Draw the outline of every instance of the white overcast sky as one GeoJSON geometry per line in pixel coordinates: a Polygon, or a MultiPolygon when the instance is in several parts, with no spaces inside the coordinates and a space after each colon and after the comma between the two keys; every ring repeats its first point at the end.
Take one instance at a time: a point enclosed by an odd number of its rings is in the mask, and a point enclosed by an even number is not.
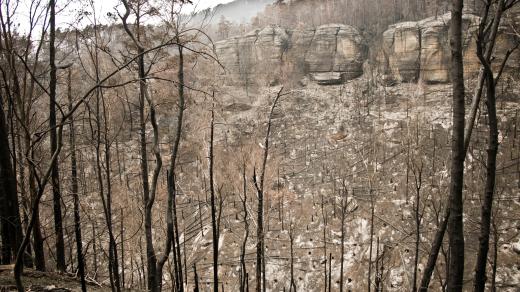
{"type": "MultiPolygon", "coordinates": [[[[89,1],[82,0],[73,0],[69,2],[69,0],[57,0],[57,4],[58,8],[62,7],[63,3],[71,3],[67,7],[58,13],[57,19],[57,26],[65,28],[76,21],[77,17],[77,11],[89,1]]],[[[99,19],[102,23],[106,21],[106,16],[107,12],[114,12],[114,7],[121,7],[117,10],[122,11],[122,5],[120,0],[93,0],[94,5],[99,19]]],[[[21,0],[19,4],[15,18],[15,22],[20,25],[20,31],[26,32],[29,26],[28,21],[30,8],[34,1],[32,0],[21,0]]],[[[188,5],[182,9],[184,12],[188,13],[214,7],[220,4],[231,2],[234,0],[193,0],[193,5],[188,5]]],[[[4,4],[0,1],[2,4],[1,9],[5,9],[4,4]]],[[[49,1],[41,0],[41,3],[46,3],[49,1]]]]}

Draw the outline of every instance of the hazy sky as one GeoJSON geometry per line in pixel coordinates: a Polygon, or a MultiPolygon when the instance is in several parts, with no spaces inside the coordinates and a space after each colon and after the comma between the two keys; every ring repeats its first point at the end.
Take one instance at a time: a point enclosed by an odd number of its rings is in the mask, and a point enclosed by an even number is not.
{"type": "MultiPolygon", "coordinates": [[[[81,9],[82,5],[84,8],[86,3],[89,1],[81,0],[73,0],[66,8],[59,12],[57,19],[57,25],[60,27],[68,27],[77,20],[77,11],[81,9]]],[[[93,0],[97,15],[101,22],[105,22],[107,12],[114,12],[114,8],[122,5],[120,0],[93,0]]],[[[21,0],[17,10],[15,22],[19,24],[21,31],[27,31],[29,26],[27,22],[28,22],[30,7],[34,0],[21,0]]],[[[194,10],[198,11],[225,3],[231,2],[234,0],[193,0],[194,5],[188,5],[182,10],[188,13],[193,12],[194,10]]],[[[69,2],[69,0],[57,0],[57,5],[59,9],[63,3],[69,2]]],[[[1,9],[5,9],[3,2],[1,9]]],[[[47,3],[45,0],[40,3],[47,3]]],[[[123,8],[119,8],[120,12],[123,8]]]]}
{"type": "MultiPolygon", "coordinates": [[[[219,4],[223,3],[227,3],[232,1],[234,0],[202,0],[198,1],[198,8],[200,9],[204,9],[209,7],[213,7],[219,4]]],[[[197,3],[197,1],[192,1],[195,3],[197,3]]]]}

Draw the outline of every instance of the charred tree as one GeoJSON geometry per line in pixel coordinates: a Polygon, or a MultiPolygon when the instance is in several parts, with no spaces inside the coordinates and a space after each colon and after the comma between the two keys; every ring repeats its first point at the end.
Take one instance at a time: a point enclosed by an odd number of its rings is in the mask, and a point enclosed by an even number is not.
{"type": "Polygon", "coordinates": [[[464,268],[464,254],[465,250],[464,243],[463,220],[463,196],[464,162],[465,158],[464,147],[465,107],[463,68],[462,33],[462,20],[463,0],[452,0],[450,30],[451,62],[451,79],[453,88],[452,92],[453,122],[451,149],[452,160],[451,165],[450,192],[449,202],[450,214],[448,224],[450,255],[449,267],[450,273],[447,289],[454,292],[458,291],[462,291],[463,286],[464,268]]]}
{"type": "MultiPolygon", "coordinates": [[[[69,140],[71,156],[71,193],[73,198],[74,212],[74,227],[76,246],[76,252],[78,268],[78,273],[80,277],[82,292],[86,292],[85,268],[82,244],[81,223],[79,193],[79,188],[77,168],[76,146],[75,137],[74,118],[72,117],[69,125],[70,129],[69,134],[69,140]]],[[[72,88],[71,71],[69,68],[67,81],[68,87],[67,93],[69,104],[69,111],[72,110],[73,103],[72,102],[72,88]]]]}
{"type": "Polygon", "coordinates": [[[218,292],[218,260],[219,238],[217,226],[216,201],[215,203],[216,197],[214,186],[215,182],[214,181],[214,106],[211,111],[210,133],[209,156],[209,175],[210,193],[211,215],[212,228],[213,262],[213,291],[218,292]]]}
{"type": "Polygon", "coordinates": [[[283,87],[282,87],[277,94],[273,102],[268,119],[265,139],[263,149],[264,147],[262,164],[259,181],[257,178],[256,169],[254,171],[253,180],[257,193],[258,198],[257,219],[257,234],[256,257],[256,291],[258,292],[266,290],[265,281],[265,261],[264,238],[264,229],[263,225],[264,217],[264,186],[265,174],[269,151],[269,145],[273,116],[274,111],[279,100],[282,95],[283,87]]]}
{"type": "MultiPolygon", "coordinates": [[[[56,103],[57,71],[55,58],[56,58],[55,36],[56,0],[50,0],[49,4],[50,12],[49,52],[50,73],[49,82],[49,118],[50,140],[50,151],[51,155],[56,151],[57,147],[56,111],[56,103]]],[[[52,171],[52,177],[53,203],[56,252],[56,262],[58,271],[63,272],[66,270],[64,241],[62,217],[60,181],[59,172],[59,159],[53,164],[52,171]]]]}

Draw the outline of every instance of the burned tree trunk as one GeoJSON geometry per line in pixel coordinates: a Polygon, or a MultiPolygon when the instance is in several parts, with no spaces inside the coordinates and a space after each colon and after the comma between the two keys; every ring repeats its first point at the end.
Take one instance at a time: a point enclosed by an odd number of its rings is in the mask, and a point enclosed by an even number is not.
{"type": "MultiPolygon", "coordinates": [[[[80,277],[82,292],[86,292],[85,267],[82,245],[81,222],[79,198],[79,188],[77,170],[76,145],[75,139],[74,118],[71,117],[70,125],[69,140],[71,155],[71,191],[73,199],[74,209],[74,226],[76,246],[76,251],[78,266],[78,273],[80,277]]],[[[68,71],[68,81],[67,79],[68,89],[69,111],[72,110],[71,73],[70,68],[68,71]]]]}
{"type": "Polygon", "coordinates": [[[256,292],[265,291],[266,287],[265,284],[265,260],[263,220],[264,212],[264,184],[265,174],[269,150],[269,144],[273,115],[275,109],[279,99],[282,95],[283,87],[282,87],[275,98],[271,107],[267,125],[267,129],[264,144],[264,148],[261,172],[259,181],[257,180],[256,169],[253,175],[253,180],[257,193],[258,197],[257,220],[257,235],[256,258],[256,292]]]}
{"type": "MultiPolygon", "coordinates": [[[[49,104],[50,108],[49,115],[50,141],[50,151],[51,155],[56,151],[57,147],[56,111],[56,95],[57,79],[56,74],[57,70],[55,60],[56,49],[55,46],[55,18],[56,14],[55,7],[56,5],[55,0],[50,0],[49,4],[50,10],[50,22],[49,45],[50,80],[49,85],[49,94],[50,100],[49,104]]],[[[56,242],[56,258],[58,271],[63,272],[66,270],[64,242],[61,203],[61,196],[59,172],[59,159],[53,164],[52,171],[53,207],[54,213],[54,223],[56,242]]]]}
{"type": "Polygon", "coordinates": [[[464,149],[465,106],[463,70],[462,39],[462,18],[463,0],[452,0],[452,16],[450,25],[451,67],[451,78],[453,89],[453,127],[451,151],[452,155],[450,189],[450,201],[449,205],[450,211],[448,226],[450,253],[450,260],[449,264],[450,274],[447,287],[449,291],[462,291],[464,271],[464,250],[463,213],[463,201],[462,194],[463,188],[464,160],[465,156],[464,149]]]}
{"type": "Polygon", "coordinates": [[[217,227],[216,208],[215,196],[214,181],[214,117],[214,108],[212,108],[211,113],[210,137],[209,152],[209,176],[210,192],[211,214],[212,229],[213,261],[213,291],[218,292],[218,259],[219,239],[217,227]]]}

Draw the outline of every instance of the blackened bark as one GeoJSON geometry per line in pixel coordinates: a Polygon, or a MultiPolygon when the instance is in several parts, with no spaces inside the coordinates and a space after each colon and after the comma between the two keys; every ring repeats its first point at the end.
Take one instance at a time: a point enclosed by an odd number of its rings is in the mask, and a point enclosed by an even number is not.
{"type": "MultiPolygon", "coordinates": [[[[484,68],[483,72],[486,82],[486,104],[488,112],[488,126],[489,130],[486,169],[486,176],[484,196],[481,208],[481,217],[479,243],[476,266],[475,270],[474,287],[474,292],[483,292],[485,288],[485,284],[487,279],[486,274],[487,259],[489,246],[489,240],[491,220],[491,214],[493,205],[495,184],[496,168],[496,160],[498,149],[498,131],[496,107],[495,79],[489,61],[483,53],[486,42],[483,35],[480,35],[477,44],[477,55],[484,68]]],[[[503,0],[499,0],[499,4],[493,21],[497,28],[505,4],[503,0]]]]}
{"type": "Polygon", "coordinates": [[[488,111],[488,123],[489,131],[487,155],[485,190],[484,199],[481,208],[481,216],[479,244],[475,274],[474,292],[483,292],[485,289],[485,284],[487,279],[486,274],[486,270],[489,246],[490,229],[495,187],[496,168],[496,164],[498,149],[498,127],[496,107],[495,81],[490,67],[486,64],[484,72],[486,76],[487,98],[486,103],[488,111]]]}
{"type": "Polygon", "coordinates": [[[465,155],[464,150],[465,103],[464,93],[463,64],[462,45],[462,18],[463,0],[452,0],[452,16],[450,26],[451,66],[451,78],[453,89],[453,122],[452,145],[451,179],[450,184],[450,201],[449,205],[450,211],[448,226],[450,253],[450,259],[449,264],[450,276],[447,287],[448,291],[462,291],[463,286],[464,268],[464,250],[463,215],[463,187],[464,159],[465,155]]]}
{"type": "Polygon", "coordinates": [[[419,291],[423,292],[427,292],[432,275],[435,268],[435,264],[442,246],[444,234],[447,229],[450,212],[450,208],[446,208],[444,215],[436,232],[432,243],[432,247],[423,274],[419,288],[419,291]]]}
{"type": "Polygon", "coordinates": [[[247,284],[247,269],[245,261],[245,257],[248,237],[249,237],[249,224],[248,220],[247,201],[247,191],[246,170],[246,166],[244,162],[242,175],[243,183],[243,192],[242,205],[244,213],[243,222],[244,220],[244,238],[242,242],[241,252],[240,257],[241,270],[240,271],[240,291],[245,292],[247,284]]]}
{"type": "MultiPolygon", "coordinates": [[[[141,176],[143,191],[143,200],[145,207],[145,216],[144,220],[146,245],[148,279],[148,289],[154,292],[157,286],[156,271],[156,257],[153,245],[152,228],[152,206],[150,198],[150,193],[149,172],[147,152],[146,131],[145,100],[145,88],[144,79],[145,75],[144,60],[144,55],[138,58],[140,84],[139,105],[140,154],[141,162],[141,176]]],[[[141,54],[143,50],[139,48],[139,53],[141,54]]]]}
{"type": "MultiPolygon", "coordinates": [[[[184,57],[183,46],[179,45],[178,47],[179,57],[178,82],[179,82],[178,90],[179,104],[179,111],[176,135],[172,151],[172,162],[170,166],[170,174],[175,178],[176,165],[181,139],[184,112],[185,108],[184,81],[184,57]]],[[[174,251],[177,256],[176,267],[177,265],[177,275],[180,284],[178,288],[179,292],[184,292],[184,286],[182,283],[183,276],[181,254],[180,250],[179,231],[177,219],[176,192],[173,195],[173,220],[175,235],[175,242],[174,251]]],[[[178,38],[176,42],[180,43],[178,38]]],[[[172,180],[175,184],[175,179],[172,180]]]]}
{"type": "Polygon", "coordinates": [[[198,276],[196,268],[196,264],[193,265],[194,275],[194,292],[199,292],[199,283],[198,276]]]}
{"type": "Polygon", "coordinates": [[[375,206],[373,190],[370,184],[369,190],[370,200],[371,213],[370,226],[370,231],[369,252],[369,259],[368,278],[367,282],[368,288],[367,286],[368,292],[372,291],[371,290],[372,282],[372,269],[373,263],[372,265],[373,248],[374,228],[375,206]]]}
{"type": "Polygon", "coordinates": [[[294,273],[294,226],[292,220],[289,227],[290,251],[290,285],[289,292],[293,292],[292,291],[296,292],[296,287],[294,273]]]}
{"type": "MultiPolygon", "coordinates": [[[[57,82],[55,56],[56,52],[55,43],[55,18],[56,14],[55,10],[56,2],[55,0],[50,0],[49,4],[50,10],[49,54],[50,71],[49,90],[50,97],[49,108],[50,148],[51,155],[56,152],[57,146],[56,113],[56,92],[57,82]]],[[[59,171],[59,159],[52,165],[52,177],[53,201],[54,221],[56,248],[56,262],[58,271],[63,272],[66,270],[65,255],[63,228],[62,220],[61,197],[59,171]]]]}
{"type": "Polygon", "coordinates": [[[328,292],[331,292],[331,286],[332,278],[331,280],[332,268],[332,255],[333,254],[329,253],[329,265],[328,282],[328,292]]]}
{"type": "Polygon", "coordinates": [[[212,229],[213,261],[213,291],[218,292],[218,259],[219,237],[217,228],[216,215],[216,208],[214,183],[214,151],[213,147],[214,143],[214,108],[212,108],[211,113],[210,137],[209,154],[209,174],[210,192],[211,214],[212,229]]]}
{"type": "MultiPolygon", "coordinates": [[[[36,270],[41,271],[45,271],[46,269],[45,256],[43,242],[44,244],[44,239],[41,230],[41,226],[39,214],[39,206],[37,206],[31,211],[35,213],[34,216],[35,217],[34,222],[32,229],[33,237],[33,245],[35,257],[34,261],[36,270]]],[[[29,175],[29,185],[31,197],[31,206],[36,201],[38,196],[38,192],[36,186],[34,169],[30,166],[29,175]]],[[[31,149],[31,158],[34,159],[34,153],[31,149]]]]}
{"type": "Polygon", "coordinates": [[[414,258],[413,283],[413,287],[412,291],[417,291],[418,289],[417,285],[419,257],[419,247],[421,240],[421,227],[422,215],[420,211],[420,194],[422,186],[422,164],[418,169],[416,168],[413,169],[414,178],[416,195],[414,206],[415,232],[415,247],[414,258]]]}
{"type": "Polygon", "coordinates": [[[345,247],[345,227],[347,212],[347,202],[348,196],[346,187],[344,187],[343,194],[341,202],[341,242],[340,253],[341,251],[340,258],[340,283],[339,281],[340,288],[340,292],[344,292],[344,263],[345,257],[344,259],[345,247]]]}
{"type": "MultiPolygon", "coordinates": [[[[71,191],[73,199],[74,209],[74,226],[76,245],[76,251],[78,266],[78,273],[80,277],[82,291],[86,292],[85,268],[82,247],[81,220],[79,198],[79,188],[77,170],[76,145],[75,140],[74,118],[71,116],[69,138],[71,157],[71,191]]],[[[71,78],[71,71],[69,68],[68,75],[68,90],[69,110],[72,110],[71,78]]]]}
{"type": "Polygon", "coordinates": [[[0,207],[0,217],[2,236],[2,262],[6,264],[11,263],[17,252],[23,238],[22,231],[18,200],[16,189],[16,178],[12,168],[8,137],[7,125],[2,102],[0,98],[0,201],[2,204],[0,207]]]}
{"type": "Polygon", "coordinates": [[[256,258],[256,292],[265,291],[266,287],[265,282],[265,261],[264,238],[263,221],[264,205],[263,201],[264,197],[264,184],[265,174],[269,151],[269,145],[273,114],[279,100],[282,95],[283,87],[282,87],[277,94],[272,104],[268,120],[266,134],[264,144],[264,148],[261,172],[259,181],[257,181],[256,169],[253,175],[253,180],[257,193],[258,197],[257,220],[257,235],[256,258]]]}

